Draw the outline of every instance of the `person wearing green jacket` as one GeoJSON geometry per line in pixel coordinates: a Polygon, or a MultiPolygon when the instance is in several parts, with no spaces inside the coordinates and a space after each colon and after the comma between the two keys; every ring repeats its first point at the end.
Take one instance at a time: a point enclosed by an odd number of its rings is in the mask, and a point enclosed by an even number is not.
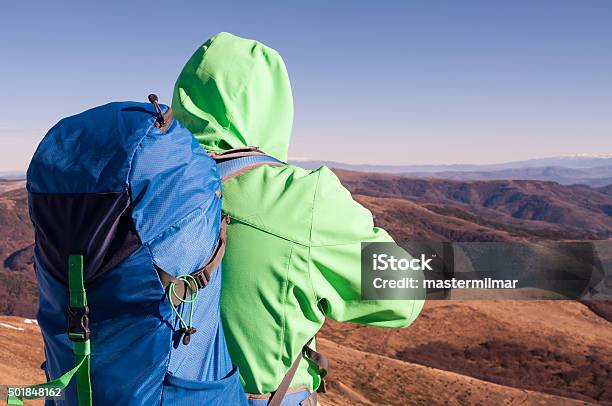
{"type": "MultiPolygon", "coordinates": [[[[231,220],[227,229],[227,246],[223,264],[223,285],[221,297],[221,313],[230,354],[240,370],[241,380],[252,404],[267,404],[270,394],[280,391],[279,386],[296,360],[297,368],[283,405],[316,404],[316,392],[322,381],[317,365],[302,354],[303,348],[318,332],[327,317],[337,321],[396,328],[407,326],[415,320],[423,307],[423,300],[360,300],[360,251],[362,242],[393,242],[392,238],[383,229],[374,227],[371,213],[355,201],[333,172],[324,166],[313,171],[290,165],[262,165],[223,181],[223,211],[231,220]]],[[[195,135],[202,147],[214,154],[253,145],[280,161],[286,162],[293,118],[293,100],[288,75],[283,60],[276,51],[256,41],[244,39],[227,33],[220,33],[203,44],[186,63],[175,85],[172,104],[175,117],[195,135]]]]}

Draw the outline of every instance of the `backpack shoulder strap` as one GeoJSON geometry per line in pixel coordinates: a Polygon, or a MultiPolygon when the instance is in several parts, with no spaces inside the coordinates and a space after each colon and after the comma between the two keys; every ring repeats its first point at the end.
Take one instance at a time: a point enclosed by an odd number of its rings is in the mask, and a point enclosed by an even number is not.
{"type": "Polygon", "coordinates": [[[221,180],[224,181],[262,165],[283,166],[287,164],[267,154],[255,147],[242,148],[226,151],[220,154],[211,154],[211,158],[215,159],[221,180]]]}
{"type": "Polygon", "coordinates": [[[314,336],[306,343],[283,378],[279,386],[276,391],[272,393],[267,406],[281,406],[284,398],[289,389],[291,383],[298,369],[299,364],[303,357],[315,363],[318,369],[318,373],[321,379],[320,385],[316,392],[303,401],[300,405],[309,405],[313,400],[316,405],[316,393],[318,392],[322,393],[326,392],[325,383],[324,379],[327,375],[329,370],[329,361],[326,356],[312,349],[309,344],[314,340],[314,336]]]}

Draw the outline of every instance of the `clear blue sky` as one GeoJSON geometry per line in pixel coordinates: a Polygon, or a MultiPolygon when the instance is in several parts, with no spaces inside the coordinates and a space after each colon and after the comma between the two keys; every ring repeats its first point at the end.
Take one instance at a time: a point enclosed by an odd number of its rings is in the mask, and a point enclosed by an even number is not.
{"type": "Polygon", "coordinates": [[[291,156],[359,163],[417,164],[430,163],[486,163],[565,154],[612,152],[612,2],[607,0],[563,1],[433,1],[257,2],[152,1],[48,2],[13,1],[3,4],[0,31],[0,170],[25,169],[38,140],[60,118],[112,100],[143,100],[153,90],[168,104],[175,78],[196,47],[220,30],[259,40],[278,50],[286,61],[293,85],[296,113],[291,156]]]}

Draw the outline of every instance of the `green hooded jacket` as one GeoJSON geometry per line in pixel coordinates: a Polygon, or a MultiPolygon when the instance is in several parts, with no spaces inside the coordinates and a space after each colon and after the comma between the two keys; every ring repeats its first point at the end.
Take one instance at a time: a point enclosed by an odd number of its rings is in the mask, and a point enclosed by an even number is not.
{"type": "MultiPolygon", "coordinates": [[[[355,201],[332,171],[325,167],[312,171],[289,165],[285,166],[262,166],[227,180],[223,185],[223,212],[232,218],[228,228],[228,243],[223,263],[223,286],[221,300],[221,312],[230,354],[240,369],[242,383],[247,393],[266,394],[275,391],[305,343],[317,333],[327,317],[338,321],[385,327],[403,327],[414,321],[423,306],[423,300],[360,301],[360,242],[393,241],[384,230],[374,227],[371,213],[355,201]]],[[[258,42],[220,32],[197,50],[184,67],[175,85],[172,105],[175,117],[193,133],[205,149],[216,152],[247,146],[257,146],[271,156],[286,162],[293,117],[292,93],[284,62],[276,51],[258,42]]],[[[321,378],[304,358],[290,387],[304,386],[312,391],[318,388],[321,378]]]]}

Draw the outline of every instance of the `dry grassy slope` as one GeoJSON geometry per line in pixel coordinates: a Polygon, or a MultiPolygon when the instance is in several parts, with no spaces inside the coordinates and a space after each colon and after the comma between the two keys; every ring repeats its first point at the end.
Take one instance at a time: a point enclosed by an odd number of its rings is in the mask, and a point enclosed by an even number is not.
{"type": "MultiPolygon", "coordinates": [[[[37,325],[24,323],[24,318],[20,317],[0,316],[0,385],[26,385],[45,381],[45,376],[40,366],[44,359],[43,344],[39,329],[37,325]],[[1,325],[4,324],[24,330],[17,330],[1,325]]],[[[44,401],[25,401],[24,405],[43,405],[44,401]]],[[[2,404],[3,398],[0,403],[2,404]]]]}
{"type": "Polygon", "coordinates": [[[0,324],[0,366],[0,384],[30,384],[44,381],[45,377],[43,371],[39,368],[44,359],[43,344],[39,328],[36,324],[28,324],[24,323],[24,318],[11,316],[0,316],[0,322],[24,330],[17,330],[4,326],[0,324]]]}
{"type": "MultiPolygon", "coordinates": [[[[343,346],[335,350],[341,365],[351,358],[351,349],[394,359],[445,370],[510,387],[520,388],[588,401],[602,401],[612,405],[612,324],[594,314],[584,305],[569,301],[546,301],[534,302],[506,301],[429,301],[420,317],[409,329],[386,329],[328,322],[320,333],[321,337],[343,346]]],[[[374,368],[381,377],[388,375],[385,379],[396,380],[401,370],[374,368]]],[[[364,374],[360,367],[352,367],[347,371],[340,366],[340,375],[355,373],[364,374]]],[[[431,396],[442,396],[436,392],[448,390],[439,387],[434,391],[430,383],[426,392],[431,396]]],[[[408,380],[405,400],[410,400],[415,388],[408,380]]],[[[352,388],[358,388],[359,379],[355,379],[352,388]]],[[[475,384],[474,391],[481,387],[475,384]]]]}
{"type": "Polygon", "coordinates": [[[387,357],[351,349],[324,339],[319,339],[319,349],[329,356],[333,365],[333,374],[328,380],[328,393],[320,397],[320,405],[348,406],[361,405],[365,406],[384,405],[395,405],[399,406],[416,405],[516,405],[520,404],[537,405],[583,405],[592,403],[526,390],[508,387],[476,379],[455,373],[402,361],[387,357]]]}
{"type": "MultiPolygon", "coordinates": [[[[410,330],[390,330],[329,323],[318,342],[318,348],[330,357],[332,364],[332,373],[328,381],[329,392],[319,398],[322,405],[350,406],[357,405],[500,405],[523,404],[554,405],[576,405],[593,404],[588,399],[578,400],[544,393],[505,386],[447,371],[397,359],[396,355],[398,348],[415,347],[437,336],[447,340],[457,333],[438,318],[447,320],[449,307],[458,306],[451,313],[461,314],[479,304],[450,304],[441,302],[429,304],[421,320],[410,330]],[[321,337],[332,337],[336,343],[321,337]],[[446,334],[440,336],[442,329],[446,334]]],[[[0,316],[0,322],[22,329],[22,331],[0,326],[0,383],[25,384],[43,381],[44,376],[39,366],[43,359],[42,342],[37,326],[23,323],[23,318],[0,316]]],[[[471,313],[473,328],[455,337],[463,339],[458,345],[471,339],[478,342],[482,337],[477,331],[481,323],[487,321],[471,313]]],[[[598,346],[602,344],[597,337],[586,337],[587,343],[598,346]]],[[[543,302],[541,310],[548,310],[554,302],[543,302]]],[[[492,306],[482,306],[485,312],[492,306]]],[[[567,316],[577,316],[570,310],[567,316]]],[[[460,316],[457,325],[465,321],[460,316]]],[[[525,316],[519,314],[517,323],[525,316]]],[[[502,306],[498,311],[509,310],[502,306]]],[[[549,324],[555,324],[554,316],[549,324]]],[[[604,344],[610,338],[603,337],[604,344]]],[[[25,404],[40,404],[33,401],[25,404]]],[[[545,331],[550,325],[544,325],[545,331]]]]}

